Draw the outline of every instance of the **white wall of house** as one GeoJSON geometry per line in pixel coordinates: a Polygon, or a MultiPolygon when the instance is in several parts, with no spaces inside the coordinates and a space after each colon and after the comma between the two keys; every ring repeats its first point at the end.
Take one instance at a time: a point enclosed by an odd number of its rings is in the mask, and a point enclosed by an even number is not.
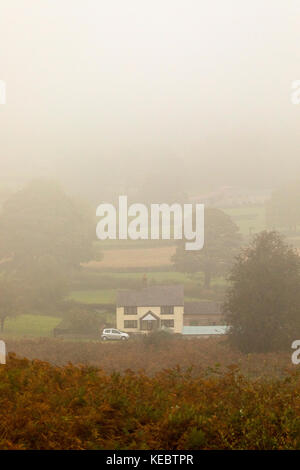
{"type": "Polygon", "coordinates": [[[6,364],[6,347],[5,342],[1,340],[0,343],[0,364],[6,364]]]}
{"type": "Polygon", "coordinates": [[[116,312],[116,320],[117,328],[124,331],[129,332],[135,332],[140,331],[140,324],[139,320],[149,311],[153,312],[161,320],[174,320],[174,333],[181,333],[183,326],[183,318],[184,306],[174,306],[174,314],[165,314],[161,315],[161,308],[156,306],[157,307],[150,306],[142,307],[137,307],[137,314],[132,315],[124,314],[124,307],[117,307],[116,312]],[[124,328],[124,320],[138,320],[138,328],[124,328]]]}

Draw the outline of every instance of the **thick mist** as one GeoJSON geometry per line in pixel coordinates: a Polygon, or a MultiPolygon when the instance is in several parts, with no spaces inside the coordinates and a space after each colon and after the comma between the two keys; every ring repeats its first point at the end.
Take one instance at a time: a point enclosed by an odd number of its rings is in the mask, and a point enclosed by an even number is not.
{"type": "Polygon", "coordinates": [[[290,103],[291,82],[299,77],[299,26],[296,18],[300,3],[275,0],[244,2],[236,0],[192,1],[167,0],[154,2],[131,0],[98,1],[12,0],[1,4],[0,17],[0,78],[7,83],[7,105],[0,106],[1,184],[15,187],[36,176],[55,177],[71,190],[95,201],[123,191],[133,191],[141,186],[146,178],[173,179],[185,192],[198,193],[224,185],[245,186],[252,188],[270,189],[300,174],[300,165],[298,156],[300,108],[290,103]]]}

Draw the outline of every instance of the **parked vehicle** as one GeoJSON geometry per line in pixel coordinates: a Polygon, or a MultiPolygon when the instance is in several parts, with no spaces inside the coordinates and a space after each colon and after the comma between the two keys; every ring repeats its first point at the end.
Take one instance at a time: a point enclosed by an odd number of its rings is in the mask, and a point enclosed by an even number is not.
{"type": "Polygon", "coordinates": [[[101,335],[101,339],[104,341],[109,340],[127,340],[129,339],[129,335],[128,334],[116,329],[111,328],[109,329],[104,329],[101,335]]]}

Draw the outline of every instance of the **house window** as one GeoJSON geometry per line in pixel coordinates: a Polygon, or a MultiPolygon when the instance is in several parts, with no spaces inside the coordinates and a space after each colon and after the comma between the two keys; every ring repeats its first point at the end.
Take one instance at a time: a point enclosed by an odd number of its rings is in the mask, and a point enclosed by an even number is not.
{"type": "Polygon", "coordinates": [[[137,313],[137,307],[135,306],[125,306],[124,309],[124,314],[127,315],[136,315],[137,313]]]}
{"type": "Polygon", "coordinates": [[[173,328],[174,326],[174,320],[170,319],[172,320],[161,320],[161,325],[162,327],[173,328]]]}
{"type": "Polygon", "coordinates": [[[125,320],[124,323],[124,328],[137,328],[138,324],[137,320],[125,320]]]}
{"type": "Polygon", "coordinates": [[[174,306],[162,306],[161,309],[161,314],[164,315],[170,314],[174,314],[174,306]]]}

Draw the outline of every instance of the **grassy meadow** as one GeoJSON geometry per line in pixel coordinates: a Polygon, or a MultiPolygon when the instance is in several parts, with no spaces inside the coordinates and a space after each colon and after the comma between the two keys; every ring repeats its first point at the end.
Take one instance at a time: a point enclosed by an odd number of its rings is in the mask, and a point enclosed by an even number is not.
{"type": "Polygon", "coordinates": [[[52,316],[42,315],[33,315],[26,314],[11,318],[7,318],[5,322],[5,328],[4,332],[1,336],[5,338],[10,337],[18,336],[33,337],[49,337],[53,335],[53,329],[61,322],[61,318],[52,316]]]}

